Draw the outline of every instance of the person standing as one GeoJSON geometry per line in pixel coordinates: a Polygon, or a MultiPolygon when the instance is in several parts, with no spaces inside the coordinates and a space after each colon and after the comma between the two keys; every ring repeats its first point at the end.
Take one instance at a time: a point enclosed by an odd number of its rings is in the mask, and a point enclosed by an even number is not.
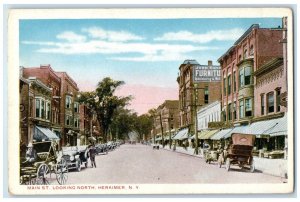
{"type": "Polygon", "coordinates": [[[37,158],[37,154],[35,149],[33,148],[33,144],[31,143],[29,143],[27,147],[28,148],[26,152],[26,157],[25,155],[26,159],[26,162],[31,163],[35,162],[37,158]]]}
{"type": "Polygon", "coordinates": [[[91,162],[91,166],[96,168],[95,158],[96,154],[96,149],[94,143],[93,143],[90,148],[89,150],[89,154],[91,162]]]}

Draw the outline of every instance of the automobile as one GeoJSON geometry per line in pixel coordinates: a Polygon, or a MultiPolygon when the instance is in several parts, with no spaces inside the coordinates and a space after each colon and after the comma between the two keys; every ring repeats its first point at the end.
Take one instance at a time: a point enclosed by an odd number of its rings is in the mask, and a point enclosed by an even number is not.
{"type": "Polygon", "coordinates": [[[62,157],[66,162],[69,170],[74,169],[79,172],[81,171],[81,166],[84,162],[85,166],[86,167],[87,167],[88,151],[87,146],[71,146],[69,147],[62,147],[62,157]]]}
{"type": "Polygon", "coordinates": [[[108,148],[106,144],[99,144],[95,145],[96,148],[96,152],[97,154],[102,153],[107,154],[108,152],[108,148]]]}

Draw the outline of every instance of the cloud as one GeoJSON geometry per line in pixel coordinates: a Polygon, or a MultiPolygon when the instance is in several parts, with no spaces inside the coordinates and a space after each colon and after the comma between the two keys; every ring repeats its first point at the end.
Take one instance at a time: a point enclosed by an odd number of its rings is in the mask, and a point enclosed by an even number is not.
{"type": "Polygon", "coordinates": [[[84,32],[87,32],[89,36],[93,38],[105,40],[112,41],[121,41],[125,42],[126,41],[143,40],[144,38],[142,37],[126,31],[117,31],[105,30],[101,28],[97,27],[93,27],[89,28],[85,28],[81,30],[84,32]]]}
{"type": "Polygon", "coordinates": [[[77,34],[71,31],[66,31],[62,33],[57,35],[56,38],[61,39],[62,39],[72,42],[82,42],[86,40],[86,37],[82,35],[77,34]]]}
{"type": "Polygon", "coordinates": [[[92,38],[69,31],[62,32],[55,37],[62,40],[54,41],[22,41],[21,44],[41,46],[34,51],[41,53],[47,53],[68,55],[89,54],[140,54],[142,55],[139,57],[135,57],[111,56],[109,59],[121,61],[132,61],[136,62],[151,61],[177,61],[182,60],[188,56],[185,56],[192,52],[218,49],[215,47],[203,46],[187,44],[179,44],[157,43],[134,42],[129,40],[141,40],[142,38],[125,31],[119,33],[112,31],[107,31],[97,28],[83,29],[88,35],[93,34],[92,38]],[[112,34],[118,34],[116,35],[110,35],[112,34]]]}
{"type": "Polygon", "coordinates": [[[155,38],[154,40],[157,41],[188,41],[198,43],[208,43],[215,40],[219,41],[236,40],[244,33],[244,30],[239,28],[233,28],[235,29],[225,30],[215,30],[207,32],[203,34],[196,34],[188,31],[170,32],[164,34],[160,37],[155,38]]]}

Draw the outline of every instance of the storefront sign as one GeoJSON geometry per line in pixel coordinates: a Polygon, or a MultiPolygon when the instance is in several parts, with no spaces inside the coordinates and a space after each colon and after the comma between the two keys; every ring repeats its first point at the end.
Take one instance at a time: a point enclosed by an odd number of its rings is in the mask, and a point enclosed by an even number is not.
{"type": "Polygon", "coordinates": [[[194,79],[193,77],[194,82],[220,82],[221,80],[221,67],[217,66],[207,66],[197,65],[199,66],[194,66],[194,72],[193,70],[194,79]]]}

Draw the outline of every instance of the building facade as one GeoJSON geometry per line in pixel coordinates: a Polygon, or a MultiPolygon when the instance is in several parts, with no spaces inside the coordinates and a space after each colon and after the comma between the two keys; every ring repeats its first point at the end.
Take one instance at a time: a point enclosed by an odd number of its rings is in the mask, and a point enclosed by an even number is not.
{"type": "Polygon", "coordinates": [[[211,125],[210,123],[220,122],[221,120],[221,105],[220,101],[216,101],[212,103],[205,106],[197,111],[198,130],[199,131],[205,130],[211,128],[210,125],[211,125]]]}
{"type": "Polygon", "coordinates": [[[227,52],[218,59],[222,69],[222,97],[221,101],[222,105],[222,119],[226,124],[231,125],[238,123],[243,124],[248,124],[251,119],[256,115],[260,113],[254,106],[257,102],[255,98],[260,97],[254,87],[256,82],[256,78],[254,72],[261,71],[260,68],[269,61],[275,58],[282,57],[283,51],[282,44],[278,43],[282,38],[282,28],[272,29],[260,28],[258,24],[254,24],[241,36],[227,52]]]}
{"type": "Polygon", "coordinates": [[[51,129],[55,132],[58,137],[61,137],[62,130],[61,126],[60,115],[60,107],[61,101],[60,92],[61,80],[55,72],[50,65],[40,65],[40,67],[29,67],[23,68],[23,71],[24,77],[28,78],[31,77],[35,77],[44,84],[52,90],[51,105],[51,129]]]}
{"type": "Polygon", "coordinates": [[[76,143],[80,141],[80,125],[79,127],[80,122],[79,103],[77,102],[77,98],[78,92],[79,90],[75,81],[65,72],[56,72],[56,73],[59,77],[61,79],[60,94],[61,99],[60,110],[60,118],[62,129],[62,134],[61,145],[66,145],[75,146],[78,144],[76,143]]]}
{"type": "MultiPolygon", "coordinates": [[[[194,72],[195,68],[212,69],[217,72],[216,77],[220,78],[220,67],[212,64],[212,61],[208,61],[208,65],[201,65],[195,60],[186,60],[180,65],[179,69],[180,73],[177,79],[179,86],[179,100],[180,128],[188,128],[190,134],[194,134],[195,128],[196,113],[197,109],[207,104],[211,103],[215,101],[220,100],[221,96],[221,83],[219,79],[212,81],[213,80],[194,81],[194,72]]],[[[207,78],[208,74],[202,76],[202,78],[207,78]]]]}
{"type": "Polygon", "coordinates": [[[179,125],[179,101],[177,100],[166,100],[164,103],[159,106],[156,110],[156,115],[154,121],[154,134],[157,138],[155,139],[160,141],[163,139],[167,144],[167,142],[170,138],[169,136],[173,134],[178,129],[179,125]]]}

